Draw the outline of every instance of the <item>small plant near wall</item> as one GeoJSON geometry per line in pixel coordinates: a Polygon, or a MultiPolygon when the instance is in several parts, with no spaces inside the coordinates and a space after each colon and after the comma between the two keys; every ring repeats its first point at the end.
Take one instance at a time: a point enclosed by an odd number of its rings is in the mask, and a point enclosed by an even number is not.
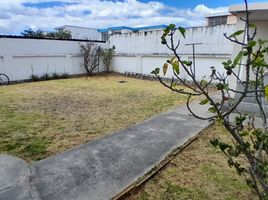
{"type": "Polygon", "coordinates": [[[66,72],[65,72],[59,76],[61,77],[59,78],[65,79],[70,77],[70,75],[66,72]]]}
{"type": "Polygon", "coordinates": [[[39,81],[40,79],[38,75],[33,74],[30,76],[30,80],[33,81],[39,81]]]}
{"type": "Polygon", "coordinates": [[[49,73],[43,73],[41,77],[39,78],[42,80],[51,80],[52,77],[51,76],[49,73]]]}
{"type": "Polygon", "coordinates": [[[105,70],[108,74],[110,72],[111,62],[112,64],[112,59],[114,55],[115,51],[115,46],[113,46],[113,48],[106,49],[102,49],[101,52],[101,59],[103,64],[105,68],[105,70]]]}
{"type": "Polygon", "coordinates": [[[71,76],[66,72],[65,72],[61,74],[56,72],[50,73],[52,74],[45,72],[47,73],[43,73],[41,76],[35,75],[37,74],[33,74],[30,76],[30,80],[33,81],[44,81],[49,80],[64,79],[68,78],[71,76]]]}
{"type": "Polygon", "coordinates": [[[56,73],[58,72],[53,72],[51,75],[51,79],[59,79],[61,77],[60,74],[56,73]]]}
{"type": "Polygon", "coordinates": [[[80,45],[80,49],[81,55],[83,58],[83,65],[85,70],[87,74],[87,76],[91,76],[93,72],[94,71],[99,68],[100,63],[101,53],[102,52],[101,47],[96,45],[92,42],[88,42],[84,44],[82,44],[80,45]]]}

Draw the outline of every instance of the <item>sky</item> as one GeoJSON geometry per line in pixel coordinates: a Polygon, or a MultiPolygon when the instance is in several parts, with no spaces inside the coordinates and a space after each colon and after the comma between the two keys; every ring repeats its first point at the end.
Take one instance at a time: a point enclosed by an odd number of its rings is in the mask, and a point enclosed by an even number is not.
{"type": "MultiPolygon", "coordinates": [[[[205,25],[205,15],[217,12],[224,12],[228,11],[228,6],[235,4],[242,4],[243,0],[225,0],[223,1],[217,0],[145,0],[0,0],[0,34],[5,34],[18,35],[24,30],[30,28],[34,30],[40,29],[47,31],[53,31],[55,27],[66,25],[71,25],[94,28],[103,28],[115,26],[129,26],[133,27],[155,25],[174,23],[181,26],[187,27],[205,25]]],[[[249,0],[249,2],[265,2],[265,0],[249,0]]]]}

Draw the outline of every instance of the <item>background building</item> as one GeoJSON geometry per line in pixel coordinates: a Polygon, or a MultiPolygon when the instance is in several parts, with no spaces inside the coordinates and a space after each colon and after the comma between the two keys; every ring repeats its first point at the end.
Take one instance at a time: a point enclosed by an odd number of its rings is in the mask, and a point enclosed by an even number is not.
{"type": "Polygon", "coordinates": [[[71,33],[72,37],[72,39],[77,39],[94,40],[101,40],[101,34],[98,30],[98,29],[83,27],[67,25],[63,25],[65,26],[57,27],[56,26],[55,30],[62,31],[69,31],[71,33]]]}

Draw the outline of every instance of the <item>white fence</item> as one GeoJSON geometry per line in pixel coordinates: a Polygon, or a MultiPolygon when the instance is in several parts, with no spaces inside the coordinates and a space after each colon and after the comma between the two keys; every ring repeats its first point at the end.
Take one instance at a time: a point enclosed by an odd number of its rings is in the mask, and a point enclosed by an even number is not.
{"type": "MultiPolygon", "coordinates": [[[[82,65],[82,58],[80,55],[80,46],[81,42],[75,41],[52,40],[28,39],[0,38],[0,73],[4,73],[8,75],[11,81],[15,81],[29,79],[32,74],[35,74],[40,76],[44,73],[67,73],[71,75],[80,74],[84,73],[82,65]]],[[[105,48],[108,48],[108,44],[104,43],[96,43],[96,45],[99,45],[105,48]]],[[[102,65],[99,70],[103,70],[102,65]]]]}

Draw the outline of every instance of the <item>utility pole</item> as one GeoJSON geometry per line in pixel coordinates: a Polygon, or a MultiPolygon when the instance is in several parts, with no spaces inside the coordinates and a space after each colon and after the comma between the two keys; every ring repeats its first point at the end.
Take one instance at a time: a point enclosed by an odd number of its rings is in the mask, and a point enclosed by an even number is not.
{"type": "Polygon", "coordinates": [[[184,45],[189,46],[191,45],[192,46],[193,54],[193,74],[195,79],[195,77],[196,73],[195,75],[196,70],[195,67],[196,69],[195,62],[195,46],[198,45],[202,45],[202,43],[189,43],[184,45]]]}

